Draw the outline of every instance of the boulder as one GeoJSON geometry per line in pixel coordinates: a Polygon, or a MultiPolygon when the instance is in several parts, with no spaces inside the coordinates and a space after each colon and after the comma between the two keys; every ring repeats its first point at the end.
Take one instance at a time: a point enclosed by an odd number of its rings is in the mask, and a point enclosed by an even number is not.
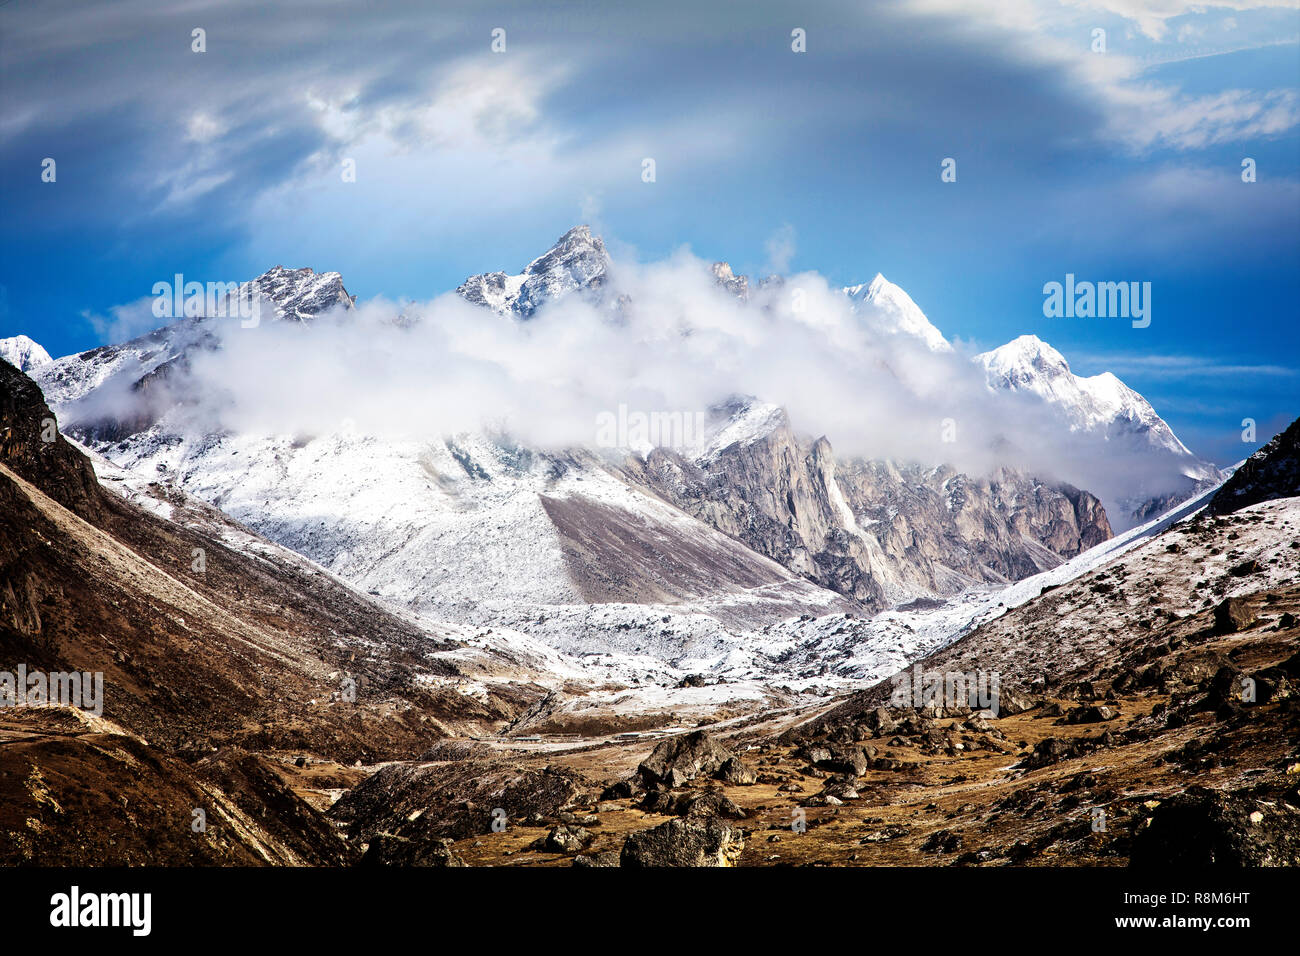
{"type": "Polygon", "coordinates": [[[594,838],[594,834],[580,826],[562,825],[551,830],[534,848],[547,852],[565,854],[580,852],[590,845],[594,838]]]}
{"type": "Polygon", "coordinates": [[[451,847],[453,841],[443,838],[416,840],[385,833],[372,837],[359,865],[368,866],[440,867],[466,867],[465,863],[451,847]]]}
{"type": "Polygon", "coordinates": [[[672,820],[652,829],[630,835],[624,843],[620,857],[620,865],[626,867],[722,867],[734,865],[744,848],[744,837],[740,830],[716,818],[687,818],[672,820]]]}
{"type": "Polygon", "coordinates": [[[748,813],[722,793],[717,791],[708,791],[685,801],[681,814],[690,817],[709,817],[713,816],[739,820],[745,818],[748,813]]]}
{"type": "Polygon", "coordinates": [[[1030,710],[1039,705],[1039,701],[1032,696],[1011,687],[999,686],[997,697],[997,717],[1013,716],[1030,710]]]}
{"type": "Polygon", "coordinates": [[[1072,709],[1065,715],[1065,722],[1071,724],[1091,723],[1102,722],[1115,719],[1120,715],[1114,707],[1102,704],[1089,704],[1079,706],[1072,709]]]}
{"type": "Polygon", "coordinates": [[[1062,739],[1050,737],[1042,740],[1036,744],[1032,753],[1021,761],[1020,767],[1026,769],[1035,769],[1050,765],[1079,755],[1078,745],[1062,739]]]}
{"type": "Polygon", "coordinates": [[[1245,600],[1238,598],[1226,598],[1214,607],[1214,623],[1213,630],[1215,634],[1227,634],[1249,629],[1256,621],[1255,615],[1249,608],[1245,600]]]}
{"type": "Polygon", "coordinates": [[[942,829],[932,834],[920,847],[921,852],[943,854],[953,853],[962,848],[963,840],[961,836],[946,829],[942,829]]]}
{"type": "Polygon", "coordinates": [[[1269,800],[1194,787],[1159,805],[1153,813],[1150,825],[1138,833],[1134,841],[1130,862],[1133,867],[1179,867],[1212,866],[1244,867],[1300,865],[1300,811],[1281,800],[1269,800]]]}
{"type": "Polygon", "coordinates": [[[810,745],[800,749],[797,754],[805,759],[817,769],[833,773],[862,776],[869,767],[869,757],[860,745],[830,744],[832,745],[810,745]]]}
{"type": "Polygon", "coordinates": [[[757,774],[754,769],[742,761],[739,757],[733,756],[724,763],[715,776],[719,780],[732,785],[747,786],[757,784],[757,774]]]}
{"type": "Polygon", "coordinates": [[[895,733],[898,726],[898,722],[886,707],[878,707],[864,718],[864,726],[869,729],[874,737],[886,737],[895,733]]]}
{"type": "Polygon", "coordinates": [[[678,816],[703,817],[716,816],[734,819],[742,819],[747,816],[746,812],[722,793],[718,791],[672,793],[661,791],[649,792],[640,805],[641,809],[647,812],[678,816]]]}
{"type": "Polygon", "coordinates": [[[701,731],[686,734],[661,741],[638,767],[638,776],[647,789],[676,789],[701,776],[708,777],[717,773],[736,755],[701,731]]]}

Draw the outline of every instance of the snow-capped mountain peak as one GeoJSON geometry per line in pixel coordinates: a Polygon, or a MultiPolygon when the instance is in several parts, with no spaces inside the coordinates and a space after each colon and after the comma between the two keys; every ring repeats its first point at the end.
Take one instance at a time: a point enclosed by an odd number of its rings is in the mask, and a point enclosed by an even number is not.
{"type": "Polygon", "coordinates": [[[545,303],[579,289],[597,288],[602,284],[610,262],[601,237],[592,235],[589,226],[579,225],[568,231],[547,252],[530,262],[520,274],[510,275],[499,271],[470,277],[455,291],[470,302],[488,307],[501,314],[511,313],[520,318],[528,319],[545,303]]]}
{"type": "Polygon", "coordinates": [[[870,282],[847,287],[842,290],[852,303],[854,311],[869,318],[876,327],[891,334],[907,334],[921,338],[932,351],[941,352],[951,351],[951,345],[904,290],[878,273],[870,282]]]}
{"type": "Polygon", "coordinates": [[[279,264],[255,279],[242,283],[219,305],[217,314],[184,318],[127,341],[72,354],[34,366],[33,377],[64,414],[70,405],[110,382],[123,389],[142,390],[147,382],[163,380],[174,371],[183,369],[193,353],[219,347],[213,326],[231,316],[246,315],[253,299],[259,300],[258,316],[263,320],[308,324],[315,316],[337,307],[354,308],[354,298],[345,290],[340,272],[316,272],[310,268],[288,269],[279,264]]]}
{"type": "Polygon", "coordinates": [[[728,262],[724,261],[719,261],[712,264],[710,270],[717,284],[724,289],[742,300],[747,300],[749,295],[749,286],[748,277],[744,275],[736,275],[728,262]]]}
{"type": "Polygon", "coordinates": [[[1068,363],[1062,354],[1050,345],[1034,335],[1022,335],[1000,347],[976,356],[976,360],[982,363],[989,375],[990,383],[997,387],[1015,390],[1024,387],[1043,394],[1046,383],[1057,381],[1066,376],[1073,378],[1068,363]]]}
{"type": "Polygon", "coordinates": [[[1023,335],[998,348],[975,357],[984,367],[992,389],[1031,392],[1068,412],[1071,430],[1088,430],[1125,424],[1131,428],[1155,432],[1158,445],[1179,454],[1192,455],[1143,397],[1109,371],[1087,377],[1075,375],[1063,355],[1049,344],[1033,335],[1023,335]]]}
{"type": "Polygon", "coordinates": [[[43,347],[26,335],[21,335],[0,339],[0,356],[21,371],[28,372],[53,360],[43,347]]]}
{"type": "Polygon", "coordinates": [[[287,269],[281,265],[277,265],[257,278],[241,285],[239,292],[241,301],[257,294],[275,304],[275,318],[303,323],[308,321],[315,315],[338,305],[351,309],[355,300],[344,288],[341,274],[337,272],[316,273],[311,268],[287,269]]]}
{"type": "MultiPolygon", "coordinates": [[[[1049,344],[1033,335],[1022,335],[998,348],[978,355],[975,360],[984,366],[990,389],[1032,392],[1069,413],[1071,430],[1090,430],[1122,418],[1149,426],[1159,425],[1168,428],[1144,398],[1108,371],[1091,377],[1075,376],[1063,355],[1049,344]]],[[[1188,454],[1187,449],[1169,432],[1169,448],[1188,454]]]]}
{"type": "Polygon", "coordinates": [[[1123,528],[1127,511],[1134,520],[1142,520],[1222,477],[1218,467],[1192,454],[1144,397],[1108,371],[1087,377],[1075,375],[1060,352],[1034,335],[1023,335],[998,348],[975,356],[975,361],[983,365],[990,390],[1033,394],[1051,406],[1062,418],[1070,432],[1096,437],[1107,445],[1121,446],[1164,461],[1187,479],[1181,492],[1160,491],[1146,499],[1125,498],[1117,509],[1108,508],[1117,524],[1123,528]]]}

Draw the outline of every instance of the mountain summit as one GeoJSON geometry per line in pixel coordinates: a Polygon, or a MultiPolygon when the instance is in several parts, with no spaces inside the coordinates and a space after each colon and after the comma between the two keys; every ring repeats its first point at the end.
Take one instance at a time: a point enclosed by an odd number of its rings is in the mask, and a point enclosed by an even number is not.
{"type": "Polygon", "coordinates": [[[275,305],[275,318],[303,323],[310,321],[314,316],[336,306],[351,308],[356,300],[343,286],[341,274],[337,272],[316,273],[310,268],[287,269],[278,264],[261,276],[240,286],[241,299],[258,294],[275,305]]]}
{"type": "Polygon", "coordinates": [[[0,339],[0,357],[16,367],[19,371],[28,372],[42,365],[49,363],[52,359],[43,347],[26,335],[18,335],[13,337],[0,339]]]}
{"type": "Polygon", "coordinates": [[[591,235],[589,226],[579,225],[565,234],[546,252],[529,263],[521,274],[511,275],[499,271],[471,276],[455,291],[471,303],[485,306],[501,314],[512,314],[521,319],[530,318],[541,305],[575,290],[600,288],[610,263],[601,237],[591,235]]]}
{"type": "Polygon", "coordinates": [[[855,312],[870,317],[877,328],[890,333],[912,335],[922,340],[934,352],[949,352],[953,349],[946,339],[904,290],[878,273],[870,283],[851,286],[842,290],[852,303],[855,312]]]}
{"type": "MultiPolygon", "coordinates": [[[[1192,454],[1144,397],[1109,372],[1087,377],[1075,375],[1060,352],[1034,335],[1023,335],[1000,347],[977,355],[974,360],[983,365],[990,390],[1033,396],[1047,404],[1070,432],[1101,443],[1097,453],[1126,451],[1141,455],[1157,467],[1173,472],[1183,480],[1177,492],[1163,489],[1123,494],[1119,503],[1129,519],[1115,522],[1121,529],[1130,521],[1141,521],[1223,479],[1218,467],[1192,454]]],[[[1110,489],[1092,488],[1106,499],[1110,489]]]]}

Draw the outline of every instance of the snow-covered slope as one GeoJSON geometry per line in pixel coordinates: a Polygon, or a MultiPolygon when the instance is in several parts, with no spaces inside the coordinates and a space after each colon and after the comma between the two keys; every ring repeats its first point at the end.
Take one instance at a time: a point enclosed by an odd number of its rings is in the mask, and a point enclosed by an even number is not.
{"type": "Polygon", "coordinates": [[[25,334],[0,339],[0,357],[24,372],[29,372],[51,361],[51,358],[44,348],[25,334]]]}
{"type": "Polygon", "coordinates": [[[947,352],[952,350],[951,345],[904,290],[878,273],[871,282],[847,287],[842,290],[853,304],[854,311],[865,318],[880,330],[893,334],[905,334],[920,338],[932,351],[947,352]]]}

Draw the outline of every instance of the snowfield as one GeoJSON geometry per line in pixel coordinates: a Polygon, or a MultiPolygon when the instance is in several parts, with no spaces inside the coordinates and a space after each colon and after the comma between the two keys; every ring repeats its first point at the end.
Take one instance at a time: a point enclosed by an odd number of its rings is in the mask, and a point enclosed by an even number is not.
{"type": "Polygon", "coordinates": [[[586,603],[567,580],[561,541],[537,503],[539,486],[554,494],[576,492],[625,507],[646,508],[660,520],[675,510],[621,485],[612,476],[584,471],[556,479],[547,467],[503,459],[500,447],[468,437],[452,451],[334,437],[295,448],[293,443],[229,439],[196,450],[222,464],[195,464],[180,446],[143,447],[123,468],[90,451],[100,481],[171,521],[190,519],[158,497],[147,474],[167,475],[201,498],[212,493],[224,513],[280,543],[282,548],[232,526],[221,533],[229,547],[278,561],[303,555],[340,580],[441,637],[451,637],[465,646],[454,658],[481,667],[485,678],[510,678],[560,686],[585,685],[601,700],[658,708],[693,700],[766,701],[775,686],[792,698],[849,691],[875,683],[1051,589],[1114,561],[1205,507],[1213,489],[1050,570],[1000,588],[973,589],[947,601],[919,601],[868,618],[843,609],[840,596],[793,577],[746,591],[702,596],[670,603],[586,603]],[[404,477],[404,508],[396,509],[367,482],[376,467],[404,477]],[[711,692],[677,685],[690,675],[703,675],[711,692]],[[374,548],[374,542],[398,539],[416,546],[396,551],[374,548]],[[800,614],[782,613],[793,593],[805,608],[800,614]],[[333,503],[341,501],[343,520],[324,521],[333,503]],[[434,562],[412,561],[410,554],[440,555],[434,562]],[[532,576],[517,575],[521,553],[532,576]],[[294,494],[269,506],[290,487],[294,494]]]}

